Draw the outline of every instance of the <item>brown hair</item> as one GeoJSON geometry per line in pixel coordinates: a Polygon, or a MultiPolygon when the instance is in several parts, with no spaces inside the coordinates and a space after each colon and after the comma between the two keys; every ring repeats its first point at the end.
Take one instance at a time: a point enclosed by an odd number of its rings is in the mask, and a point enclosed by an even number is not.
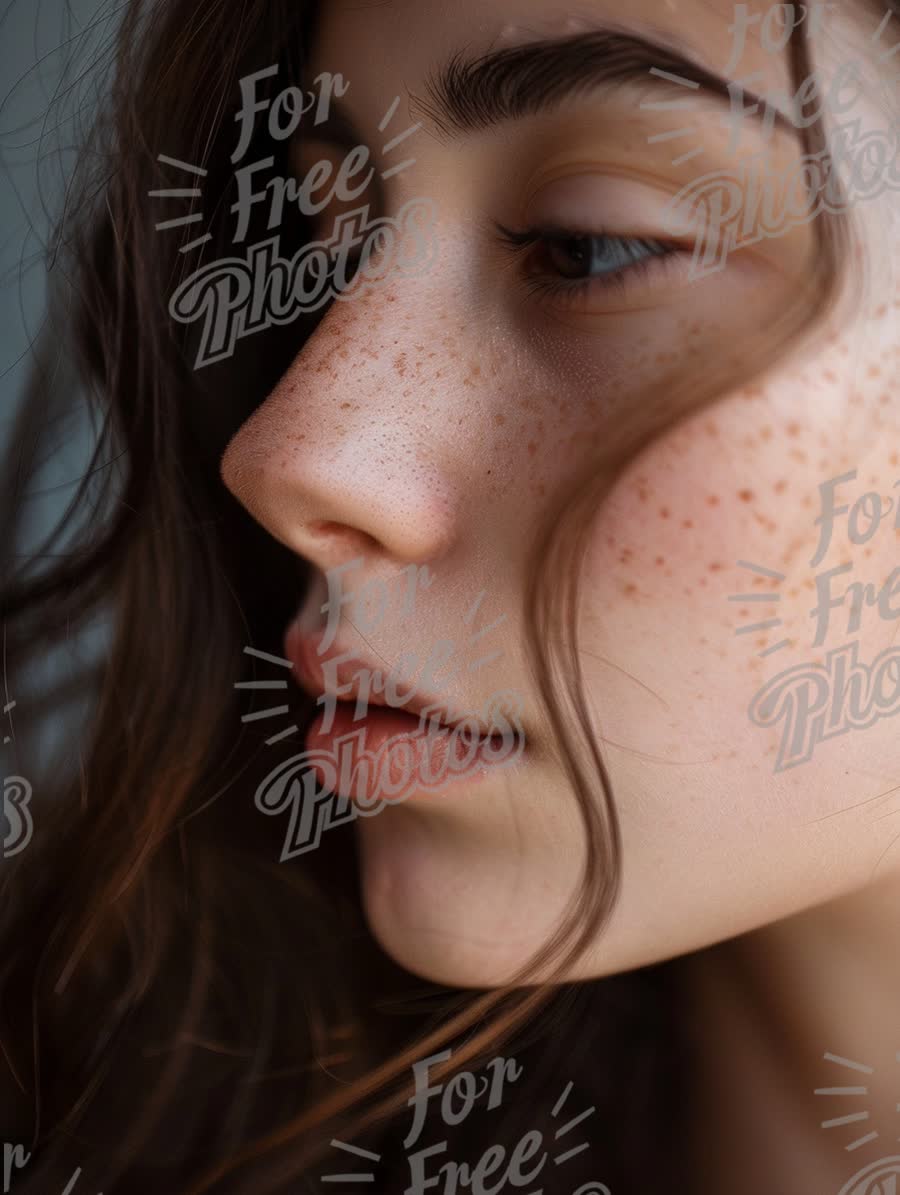
{"type": "MultiPolygon", "coordinates": [[[[320,313],[248,341],[226,365],[192,371],[191,337],[168,318],[167,297],[198,261],[155,233],[147,192],[161,186],[158,154],[202,166],[211,255],[225,254],[232,106],[239,77],[278,61],[273,91],[302,76],[304,51],[315,33],[316,5],[284,0],[133,0],[125,5],[109,68],[106,102],[79,163],[54,255],[60,279],[54,337],[71,330],[86,407],[98,421],[93,458],[65,515],[23,567],[12,515],[22,509],[47,428],[71,410],[74,395],[54,385],[51,338],[39,347],[33,385],[17,421],[2,513],[8,555],[2,599],[7,666],[24,693],[33,658],[99,617],[110,635],[104,660],[39,699],[50,710],[88,692],[94,703],[77,767],[44,768],[36,789],[35,842],[5,870],[0,925],[6,1140],[24,1140],[33,1157],[19,1179],[25,1192],[59,1190],[80,1165],[93,1189],[178,1192],[299,1190],[334,1135],[359,1143],[391,1141],[391,1116],[404,1107],[412,1062],[452,1045],[451,1071],[512,1047],[536,1052],[528,1079],[542,1088],[574,1064],[573,1042],[609,1080],[582,1075],[585,1092],[620,1119],[595,1152],[605,1180],[621,1191],[643,1180],[645,1128],[672,1096],[678,1020],[666,967],[585,985],[528,982],[538,970],[559,977],[610,915],[619,889],[620,841],[609,776],[590,728],[575,636],[580,561],[590,520],[619,472],[653,437],[795,342],[834,302],[846,253],[845,221],[822,214],[810,274],[772,329],[751,337],[719,370],[651,394],[587,477],[577,478],[540,535],[524,609],[532,668],[581,812],[590,850],[584,881],[564,925],[513,984],[501,991],[460,993],[413,981],[379,952],[362,924],[351,831],[336,831],[300,863],[278,864],[278,826],[255,811],[251,793],[272,758],[250,726],[234,741],[242,643],[273,651],[305,583],[305,567],[266,537],[221,487],[217,466],[229,437],[268,393],[322,317],[320,313]],[[633,1076],[633,1105],[624,1110],[617,1077],[625,1066],[633,1076]]],[[[810,73],[809,49],[802,26],[788,45],[795,80],[810,73]]],[[[824,148],[824,131],[817,124],[803,133],[806,153],[824,148]]]]}

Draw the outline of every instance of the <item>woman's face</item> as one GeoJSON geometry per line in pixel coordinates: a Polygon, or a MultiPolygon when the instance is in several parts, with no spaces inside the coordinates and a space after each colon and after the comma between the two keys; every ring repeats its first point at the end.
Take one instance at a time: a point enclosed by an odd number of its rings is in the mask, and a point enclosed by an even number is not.
{"type": "MultiPolygon", "coordinates": [[[[657,436],[620,477],[591,520],[576,629],[594,733],[607,762],[623,836],[623,885],[616,911],[572,978],[622,971],[717,942],[873,883],[898,881],[900,798],[889,795],[900,767],[893,663],[882,668],[883,717],[846,713],[871,701],[869,670],[898,634],[900,587],[877,598],[896,565],[900,463],[896,191],[855,203],[850,269],[862,287],[806,342],[772,365],[751,346],[777,323],[815,248],[810,225],[770,227],[770,235],[728,255],[720,269],[692,279],[689,241],[674,253],[664,211],[679,190],[714,171],[738,171],[754,154],[781,165],[802,156],[799,142],[756,117],[732,118],[728,99],[651,75],[652,55],[612,88],[602,82],[611,54],[571,54],[603,28],[660,42],[788,109],[786,53],[770,50],[784,23],[730,30],[746,5],[641,0],[625,9],[613,0],[328,1],[310,73],[340,72],[348,86],[340,104],[345,144],[324,124],[296,145],[297,173],[364,143],[387,178],[358,201],[389,217],[418,197],[434,204],[437,247],[429,266],[333,304],[274,391],[230,443],[222,468],[227,485],[270,533],[325,573],[357,561],[339,576],[345,593],[377,578],[404,588],[409,566],[428,565],[432,582],[364,628],[348,604],[334,646],[378,665],[429,659],[441,639],[456,643],[449,666],[423,686],[457,711],[481,711],[494,693],[520,693],[525,750],[514,765],[486,768],[437,792],[418,791],[357,824],[366,915],[382,946],[411,972],[455,986],[499,984],[543,944],[577,894],[585,852],[583,824],[525,657],[523,600],[541,527],[652,389],[689,378],[699,391],[729,362],[746,378],[657,436]],[[543,63],[517,84],[488,70],[439,82],[454,54],[465,59],[530,45],[543,63]],[[840,678],[832,652],[858,641],[856,677],[840,678]],[[775,696],[751,721],[751,701],[769,683],[775,696]],[[537,244],[513,246],[503,231],[540,233],[537,244]],[[383,148],[417,121],[422,126],[394,149],[383,148]],[[853,583],[864,600],[852,625],[853,583]]],[[[862,4],[810,17],[814,60],[828,76],[844,62],[867,63],[862,85],[839,92],[840,122],[894,137],[869,42],[881,19],[862,4]]],[[[338,211],[334,206],[320,216],[323,238],[338,211]]],[[[325,582],[306,606],[319,611],[325,582]]],[[[305,631],[288,635],[292,655],[305,631]]]]}

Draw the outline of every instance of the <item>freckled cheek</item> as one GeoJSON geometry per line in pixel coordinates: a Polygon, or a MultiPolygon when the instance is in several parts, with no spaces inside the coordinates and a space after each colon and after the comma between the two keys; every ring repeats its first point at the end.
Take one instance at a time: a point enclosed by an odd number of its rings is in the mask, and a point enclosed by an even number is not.
{"type": "MultiPolygon", "coordinates": [[[[719,738],[744,753],[756,750],[745,710],[764,677],[758,652],[774,640],[775,630],[747,636],[736,636],[736,627],[775,612],[764,603],[741,606],[728,598],[742,591],[755,592],[760,579],[740,572],[736,562],[742,559],[777,569],[785,549],[783,510],[770,473],[748,481],[726,460],[714,461],[701,429],[681,441],[682,453],[664,450],[646,455],[622,480],[593,524],[584,585],[583,618],[578,637],[587,651],[606,658],[620,671],[593,670],[604,711],[630,743],[638,736],[646,747],[659,750],[668,758],[680,758],[685,744],[698,742],[713,726],[719,738]]],[[[795,621],[812,604],[809,593],[801,593],[779,612],[795,621]]]]}

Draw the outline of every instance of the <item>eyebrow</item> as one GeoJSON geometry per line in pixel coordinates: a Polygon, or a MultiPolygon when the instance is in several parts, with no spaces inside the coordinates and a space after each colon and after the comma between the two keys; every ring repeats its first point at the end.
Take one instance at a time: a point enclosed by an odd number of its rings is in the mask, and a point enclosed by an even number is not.
{"type": "MultiPolygon", "coordinates": [[[[613,30],[599,30],[492,51],[475,58],[466,58],[464,51],[456,52],[441,70],[427,79],[425,97],[410,96],[431,124],[449,137],[480,131],[506,121],[550,111],[565,100],[639,83],[649,84],[672,95],[675,90],[686,98],[699,93],[732,107],[728,80],[671,47],[640,35],[613,30]]],[[[743,97],[758,106],[753,118],[763,121],[768,102],[742,86],[743,97]]],[[[771,104],[775,125],[796,134],[797,129],[771,104]]]]}

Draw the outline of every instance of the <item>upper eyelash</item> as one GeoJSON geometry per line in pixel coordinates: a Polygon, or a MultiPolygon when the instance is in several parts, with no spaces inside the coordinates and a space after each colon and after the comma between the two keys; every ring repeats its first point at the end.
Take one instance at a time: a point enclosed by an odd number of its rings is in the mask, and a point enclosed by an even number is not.
{"type": "MultiPolygon", "coordinates": [[[[653,255],[660,259],[679,251],[683,247],[648,237],[625,236],[598,231],[588,232],[553,226],[535,227],[516,232],[498,223],[496,227],[499,240],[514,249],[522,249],[543,241],[582,239],[597,240],[630,244],[660,251],[653,255]]],[[[612,278],[641,262],[625,264],[620,270],[610,272],[608,277],[612,278]]]]}

